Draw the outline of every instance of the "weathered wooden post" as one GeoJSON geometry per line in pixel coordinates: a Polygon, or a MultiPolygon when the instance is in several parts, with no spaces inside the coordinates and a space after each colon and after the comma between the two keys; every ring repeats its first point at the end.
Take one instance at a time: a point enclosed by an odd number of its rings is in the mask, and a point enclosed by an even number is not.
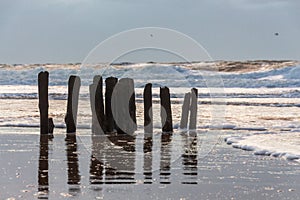
{"type": "Polygon", "coordinates": [[[90,92],[90,100],[92,112],[92,132],[95,134],[102,134],[106,131],[104,129],[105,117],[104,113],[103,94],[103,82],[102,77],[98,75],[94,77],[93,84],[91,84],[89,88],[90,92]]]}
{"type": "Polygon", "coordinates": [[[190,114],[190,118],[189,129],[192,130],[196,130],[197,118],[197,104],[198,90],[196,88],[192,88],[191,91],[191,99],[190,114]]]}
{"type": "Polygon", "coordinates": [[[184,97],[184,99],[182,109],[182,114],[181,118],[180,127],[182,129],[187,129],[188,118],[190,105],[191,93],[186,93],[184,97]]]}
{"type": "Polygon", "coordinates": [[[104,134],[105,130],[104,126],[105,122],[104,106],[103,99],[103,81],[101,76],[100,78],[97,85],[95,97],[95,105],[97,120],[100,127],[100,132],[98,133],[104,134]]]}
{"type": "Polygon", "coordinates": [[[91,85],[89,85],[90,102],[90,103],[92,114],[92,133],[95,134],[96,134],[98,126],[97,128],[97,124],[98,125],[96,113],[95,104],[95,97],[96,93],[97,85],[98,80],[95,79],[97,79],[95,75],[92,85],[91,83],[91,85]]]}
{"type": "Polygon", "coordinates": [[[67,128],[67,133],[75,133],[76,131],[77,114],[78,108],[79,93],[81,82],[79,77],[77,76],[70,76],[68,86],[68,94],[67,111],[65,119],[65,121],[67,128]]]}
{"type": "Polygon", "coordinates": [[[39,101],[40,119],[40,133],[43,134],[48,134],[48,111],[49,107],[48,98],[48,90],[49,78],[49,74],[46,70],[45,72],[40,72],[38,75],[38,83],[39,101]]]}
{"type": "Polygon", "coordinates": [[[143,94],[144,104],[144,143],[143,147],[144,155],[144,167],[145,184],[151,184],[152,182],[152,165],[153,157],[152,153],[153,141],[152,132],[153,134],[153,120],[152,99],[152,85],[153,84],[149,83],[145,85],[145,86],[143,94]]]}
{"type": "Polygon", "coordinates": [[[49,139],[53,139],[54,136],[53,135],[54,130],[55,126],[53,120],[53,118],[49,118],[48,121],[48,127],[49,139]]]}
{"type": "Polygon", "coordinates": [[[167,87],[160,87],[160,95],[161,109],[161,113],[162,131],[165,132],[173,132],[172,117],[171,107],[170,96],[169,88],[167,87]]]}
{"type": "Polygon", "coordinates": [[[152,85],[153,84],[149,83],[145,85],[143,96],[144,102],[144,132],[147,133],[153,133],[153,118],[152,101],[152,85]]]}
{"type": "Polygon", "coordinates": [[[114,131],[115,127],[115,123],[112,112],[112,104],[111,106],[112,100],[112,95],[114,88],[118,81],[118,79],[114,77],[108,77],[105,81],[106,85],[105,98],[105,109],[106,123],[106,127],[105,129],[106,133],[109,133],[114,131]]]}
{"type": "Polygon", "coordinates": [[[134,83],[133,79],[129,78],[123,78],[119,80],[119,81],[115,86],[112,98],[112,102],[113,108],[112,108],[114,120],[115,120],[118,134],[133,134],[136,129],[137,129],[136,122],[136,109],[135,100],[134,83]]]}
{"type": "Polygon", "coordinates": [[[124,78],[126,79],[122,79],[126,82],[126,84],[128,87],[128,94],[130,95],[129,104],[129,112],[130,116],[134,123],[133,126],[135,132],[137,130],[136,121],[136,108],[135,95],[134,84],[134,80],[130,78],[124,78]]]}

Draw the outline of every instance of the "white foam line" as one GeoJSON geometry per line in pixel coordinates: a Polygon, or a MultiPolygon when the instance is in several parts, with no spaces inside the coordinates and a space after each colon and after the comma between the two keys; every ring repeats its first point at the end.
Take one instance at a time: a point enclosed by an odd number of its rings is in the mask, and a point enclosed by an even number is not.
{"type": "Polygon", "coordinates": [[[300,136],[298,132],[294,132],[290,132],[280,133],[272,133],[268,132],[258,133],[253,135],[239,136],[234,136],[225,138],[225,142],[229,145],[232,145],[232,147],[254,152],[254,155],[260,155],[277,157],[281,157],[286,159],[300,162],[300,136]]]}

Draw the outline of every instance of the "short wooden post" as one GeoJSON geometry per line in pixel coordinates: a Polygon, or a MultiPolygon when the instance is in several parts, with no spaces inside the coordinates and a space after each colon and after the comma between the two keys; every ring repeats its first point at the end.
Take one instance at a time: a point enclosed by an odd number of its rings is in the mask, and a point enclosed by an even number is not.
{"type": "Polygon", "coordinates": [[[184,97],[183,105],[182,108],[182,112],[180,126],[181,129],[187,129],[188,118],[190,105],[191,93],[186,93],[184,97]]]}
{"type": "Polygon", "coordinates": [[[94,77],[93,84],[91,84],[89,89],[90,91],[90,100],[92,112],[92,132],[95,134],[103,134],[105,130],[104,129],[105,117],[104,113],[103,94],[103,84],[102,77],[98,75],[94,77]]]}
{"type": "Polygon", "coordinates": [[[48,127],[49,139],[53,139],[54,137],[53,133],[54,131],[55,126],[53,120],[53,118],[49,118],[48,121],[48,127]]]}
{"type": "Polygon", "coordinates": [[[48,98],[48,90],[49,78],[49,74],[46,70],[45,72],[40,72],[38,75],[38,83],[39,101],[40,119],[40,133],[43,134],[48,134],[48,111],[49,107],[48,98]]]}
{"type": "Polygon", "coordinates": [[[196,130],[197,120],[197,104],[198,90],[196,88],[192,88],[191,91],[191,99],[190,114],[190,118],[189,129],[192,130],[196,130]]]}
{"type": "Polygon", "coordinates": [[[170,96],[169,88],[167,87],[161,87],[160,90],[160,95],[161,109],[161,113],[162,131],[165,132],[173,132],[172,117],[171,107],[170,96]]]}
{"type": "Polygon", "coordinates": [[[77,76],[70,76],[68,86],[68,94],[67,111],[65,119],[65,121],[67,128],[67,133],[75,133],[76,131],[77,115],[78,107],[79,93],[81,82],[79,77],[77,76]]]}
{"type": "Polygon", "coordinates": [[[105,110],[106,122],[106,126],[105,131],[109,133],[114,131],[115,127],[115,123],[112,112],[112,95],[114,88],[118,81],[118,79],[114,77],[108,77],[105,81],[106,85],[105,98],[105,110]]]}
{"type": "Polygon", "coordinates": [[[149,83],[145,85],[143,96],[144,102],[144,132],[147,133],[153,133],[153,118],[152,101],[152,85],[153,84],[149,83]]]}

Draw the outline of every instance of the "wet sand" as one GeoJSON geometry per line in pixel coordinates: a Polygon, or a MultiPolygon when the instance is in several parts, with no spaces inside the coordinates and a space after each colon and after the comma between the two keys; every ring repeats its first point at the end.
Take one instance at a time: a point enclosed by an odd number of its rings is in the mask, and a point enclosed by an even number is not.
{"type": "MultiPolygon", "coordinates": [[[[56,129],[55,136],[52,140],[40,138],[38,128],[10,128],[0,127],[0,156],[1,160],[0,169],[0,199],[121,199],[299,199],[300,191],[300,167],[298,163],[267,156],[254,156],[252,152],[235,149],[221,141],[210,154],[203,158],[197,158],[197,153],[188,153],[184,151],[184,140],[179,143],[174,143],[170,137],[159,137],[161,140],[157,151],[152,151],[151,157],[145,145],[143,155],[138,151],[144,147],[131,142],[122,147],[127,149],[128,154],[120,154],[105,152],[95,152],[95,145],[87,131],[79,130],[77,136],[72,135],[66,136],[63,129],[56,129]],[[180,148],[181,156],[175,159],[171,159],[172,151],[180,148]],[[110,165],[103,164],[110,159],[110,165]],[[117,160],[113,160],[116,155],[120,156],[117,160]],[[123,164],[116,162],[123,159],[123,164]],[[153,165],[160,166],[156,169],[153,165]]],[[[220,130],[221,139],[230,133],[220,130]]],[[[105,143],[98,142],[97,146],[105,143]]],[[[117,142],[123,142],[124,138],[117,142]]],[[[198,142],[202,141],[199,136],[198,142]]]]}

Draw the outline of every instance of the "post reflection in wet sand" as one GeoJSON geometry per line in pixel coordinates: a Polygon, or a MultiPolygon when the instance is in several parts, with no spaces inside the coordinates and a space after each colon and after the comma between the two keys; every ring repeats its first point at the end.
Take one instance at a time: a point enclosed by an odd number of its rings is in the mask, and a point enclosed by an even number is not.
{"type": "Polygon", "coordinates": [[[69,188],[69,191],[73,193],[73,192],[77,193],[80,192],[80,188],[79,186],[81,178],[79,170],[78,157],[77,145],[76,136],[75,134],[67,134],[65,139],[66,143],[67,164],[68,167],[67,172],[68,170],[68,185],[73,186],[69,188]]]}
{"type": "Polygon", "coordinates": [[[171,168],[171,156],[172,134],[170,133],[162,133],[161,138],[161,151],[160,170],[160,183],[163,184],[170,184],[171,168]]]}
{"type": "Polygon", "coordinates": [[[90,184],[132,184],[136,183],[134,179],[135,171],[135,137],[125,134],[118,134],[120,135],[112,134],[107,135],[96,135],[92,136],[92,152],[90,168],[90,184]]]}
{"type": "Polygon", "coordinates": [[[104,137],[106,136],[98,135],[92,135],[92,153],[90,161],[90,184],[94,185],[95,184],[103,184],[104,170],[104,165],[102,158],[104,159],[104,157],[101,157],[101,154],[104,148],[104,137]]]}
{"type": "Polygon", "coordinates": [[[48,149],[49,151],[48,142],[49,136],[47,135],[41,134],[40,137],[40,152],[39,156],[38,173],[38,188],[39,194],[38,199],[48,199],[49,187],[49,180],[48,171],[49,167],[48,158],[48,149]]]}
{"type": "Polygon", "coordinates": [[[153,157],[152,153],[153,143],[153,134],[151,133],[149,134],[145,133],[144,138],[143,150],[144,156],[144,168],[143,166],[144,172],[144,184],[152,184],[152,161],[153,157]]]}
{"type": "Polygon", "coordinates": [[[197,184],[198,172],[197,163],[198,165],[197,158],[197,153],[198,155],[197,146],[197,133],[195,132],[189,132],[188,135],[183,135],[182,138],[184,142],[184,151],[182,155],[182,161],[184,173],[183,171],[184,179],[184,181],[182,181],[182,184],[197,184]]]}
{"type": "MultiPolygon", "coordinates": [[[[90,184],[94,185],[101,184],[135,184],[136,182],[135,177],[136,171],[135,167],[136,151],[137,138],[130,135],[123,134],[125,135],[109,134],[111,135],[92,135],[92,153],[90,163],[90,184]]],[[[174,167],[182,165],[183,175],[181,182],[181,184],[197,184],[198,172],[198,165],[197,134],[193,132],[190,132],[181,134],[180,139],[169,133],[161,133],[160,151],[158,153],[160,154],[159,167],[159,184],[171,184],[172,158],[174,148],[183,148],[178,153],[180,159],[181,156],[181,161],[174,163],[174,167]]],[[[137,162],[142,162],[142,171],[144,179],[144,184],[153,184],[153,169],[154,171],[153,149],[154,142],[152,134],[145,134],[143,138],[143,148],[141,149],[143,152],[143,160],[137,160],[137,162]]]]}

